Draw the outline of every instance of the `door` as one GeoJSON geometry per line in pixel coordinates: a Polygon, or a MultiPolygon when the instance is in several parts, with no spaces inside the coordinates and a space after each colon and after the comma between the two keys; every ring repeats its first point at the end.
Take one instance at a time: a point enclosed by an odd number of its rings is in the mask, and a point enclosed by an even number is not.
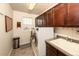
{"type": "Polygon", "coordinates": [[[68,4],[68,8],[67,6],[68,10],[68,15],[67,24],[66,22],[67,26],[79,26],[79,3],[72,3],[68,4]]]}
{"type": "Polygon", "coordinates": [[[66,4],[60,4],[54,7],[54,19],[55,27],[60,27],[65,26],[66,13],[67,9],[66,11],[66,4]]]}

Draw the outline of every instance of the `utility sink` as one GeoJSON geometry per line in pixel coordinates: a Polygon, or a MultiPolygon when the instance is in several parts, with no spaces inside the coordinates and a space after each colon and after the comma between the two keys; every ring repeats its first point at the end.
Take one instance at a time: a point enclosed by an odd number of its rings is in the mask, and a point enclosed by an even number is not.
{"type": "Polygon", "coordinates": [[[57,38],[57,39],[49,41],[49,44],[50,42],[53,46],[53,44],[58,47],[65,51],[67,51],[69,54],[74,55],[79,55],[79,44],[72,42],[66,40],[62,38],[57,38]]]}

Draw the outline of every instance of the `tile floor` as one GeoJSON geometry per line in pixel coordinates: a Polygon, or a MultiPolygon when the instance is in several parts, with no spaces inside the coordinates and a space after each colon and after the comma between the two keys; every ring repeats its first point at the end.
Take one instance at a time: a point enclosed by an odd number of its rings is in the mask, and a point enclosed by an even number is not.
{"type": "Polygon", "coordinates": [[[24,46],[21,46],[21,47],[17,49],[13,49],[12,54],[11,52],[11,56],[34,56],[34,54],[32,49],[29,45],[27,48],[25,44],[24,46]]]}

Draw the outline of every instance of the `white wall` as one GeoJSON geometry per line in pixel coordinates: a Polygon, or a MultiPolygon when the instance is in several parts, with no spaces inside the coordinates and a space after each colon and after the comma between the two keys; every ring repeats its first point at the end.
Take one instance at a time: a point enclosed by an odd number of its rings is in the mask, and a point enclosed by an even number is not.
{"type": "Polygon", "coordinates": [[[20,37],[20,45],[26,44],[30,42],[30,30],[26,29],[26,30],[23,29],[23,25],[21,24],[22,27],[19,29],[17,27],[17,21],[22,22],[22,19],[25,17],[32,17],[33,19],[33,26],[35,26],[35,19],[36,15],[30,14],[23,12],[18,11],[14,11],[13,13],[13,17],[14,21],[13,20],[13,25],[14,29],[13,27],[14,35],[12,36],[16,37],[20,37]]]}
{"type": "Polygon", "coordinates": [[[10,6],[11,5],[4,3],[6,4],[0,4],[0,13],[2,13],[3,15],[0,14],[0,55],[4,55],[2,56],[7,55],[9,55],[11,50],[12,50],[12,35],[13,31],[12,30],[8,32],[5,32],[5,16],[4,15],[6,15],[12,18],[12,12],[13,14],[12,9],[10,6]]]}
{"type": "Polygon", "coordinates": [[[56,29],[56,33],[60,34],[58,35],[63,35],[68,37],[73,38],[76,40],[79,40],[79,32],[76,31],[79,31],[79,28],[67,27],[57,27],[56,29]]]}

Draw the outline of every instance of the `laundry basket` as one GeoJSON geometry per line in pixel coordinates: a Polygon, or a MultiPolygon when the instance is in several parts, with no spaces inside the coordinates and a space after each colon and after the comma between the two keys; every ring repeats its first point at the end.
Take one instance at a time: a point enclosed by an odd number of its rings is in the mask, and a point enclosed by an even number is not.
{"type": "Polygon", "coordinates": [[[14,38],[13,39],[13,49],[15,49],[19,48],[19,41],[20,37],[16,37],[14,38]]]}

